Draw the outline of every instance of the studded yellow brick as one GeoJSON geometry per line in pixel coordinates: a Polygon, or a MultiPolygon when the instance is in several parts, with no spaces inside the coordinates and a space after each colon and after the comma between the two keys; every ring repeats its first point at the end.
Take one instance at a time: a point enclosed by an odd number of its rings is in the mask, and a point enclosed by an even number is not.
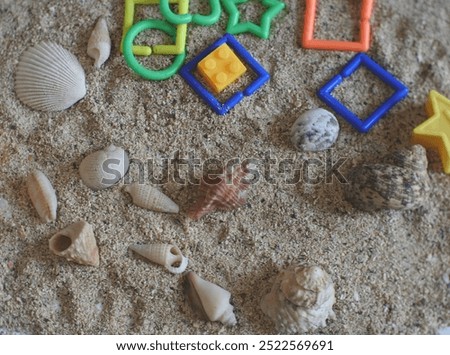
{"type": "Polygon", "coordinates": [[[202,77],[215,92],[215,93],[219,93],[244,74],[247,70],[245,66],[227,44],[222,44],[198,63],[197,70],[202,77]]]}

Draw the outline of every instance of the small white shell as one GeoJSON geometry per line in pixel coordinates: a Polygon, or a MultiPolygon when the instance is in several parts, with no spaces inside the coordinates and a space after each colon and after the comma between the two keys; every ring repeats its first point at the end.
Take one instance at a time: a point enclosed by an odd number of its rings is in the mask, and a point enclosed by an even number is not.
{"type": "Polygon", "coordinates": [[[39,170],[34,170],[27,178],[27,188],[29,196],[36,210],[40,217],[44,222],[48,222],[52,221],[56,219],[57,209],[57,199],[55,191],[47,177],[39,170]]]}
{"type": "Polygon", "coordinates": [[[8,220],[12,218],[12,215],[11,210],[8,201],[3,198],[0,198],[0,217],[5,220],[8,220]]]}
{"type": "Polygon", "coordinates": [[[326,319],[335,317],[332,307],[335,301],[335,295],[334,286],[330,276],[318,266],[310,267],[292,267],[281,272],[277,277],[270,293],[263,297],[261,304],[262,311],[273,320],[277,329],[281,333],[303,333],[321,327],[326,326],[326,319]]]}
{"type": "Polygon", "coordinates": [[[87,54],[95,60],[94,66],[98,68],[109,58],[111,49],[111,41],[108,30],[107,25],[106,19],[104,17],[100,17],[97,22],[95,27],[89,39],[87,49],[87,54]]]}
{"type": "Polygon", "coordinates": [[[44,42],[25,51],[20,58],[16,73],[15,82],[15,88],[17,96],[23,103],[34,109],[45,111],[60,111],[68,108],[84,97],[86,93],[85,80],[85,74],[83,69],[75,56],[58,44],[50,42],[44,42]]]}
{"type": "Polygon", "coordinates": [[[58,232],[50,238],[49,243],[50,250],[55,254],[66,258],[67,260],[76,262],[80,264],[95,266],[99,266],[99,253],[93,230],[91,225],[84,221],[79,221],[58,232]]]}
{"type": "Polygon", "coordinates": [[[139,245],[135,244],[130,246],[130,249],[151,261],[160,265],[164,266],[169,271],[175,274],[184,272],[188,264],[188,258],[184,257],[178,247],[174,245],[168,244],[159,244],[139,245]]]}
{"type": "Polygon", "coordinates": [[[148,185],[143,185],[138,183],[134,183],[130,185],[128,185],[123,189],[131,195],[134,204],[142,208],[143,208],[158,212],[177,213],[179,212],[179,206],[173,201],[168,197],[156,188],[148,185]]]}
{"type": "Polygon", "coordinates": [[[331,113],[321,108],[318,108],[307,111],[298,117],[291,130],[292,142],[297,150],[302,151],[319,151],[327,149],[335,143],[339,133],[339,124],[335,116],[331,113]]]}
{"type": "Polygon", "coordinates": [[[97,151],[85,157],[81,163],[79,169],[80,176],[85,185],[94,190],[104,189],[114,185],[116,183],[122,178],[128,170],[129,164],[128,156],[124,149],[110,145],[110,146],[102,150],[97,151]]]}
{"type": "Polygon", "coordinates": [[[228,291],[216,285],[201,278],[193,272],[187,272],[186,279],[184,285],[186,296],[194,310],[204,318],[211,321],[219,321],[228,326],[234,326],[236,323],[236,319],[233,311],[233,307],[229,302],[231,295],[228,291]]]}

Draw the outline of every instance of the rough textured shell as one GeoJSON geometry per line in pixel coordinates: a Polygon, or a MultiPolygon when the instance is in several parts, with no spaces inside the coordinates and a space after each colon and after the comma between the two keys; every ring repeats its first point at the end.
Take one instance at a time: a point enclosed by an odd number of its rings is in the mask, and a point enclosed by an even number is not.
{"type": "Polygon", "coordinates": [[[297,150],[304,151],[318,151],[327,149],[333,145],[337,139],[339,132],[339,124],[335,116],[326,110],[319,108],[307,111],[298,117],[291,130],[292,142],[297,150]]]}
{"type": "Polygon", "coordinates": [[[84,221],[79,221],[69,226],[52,236],[49,242],[50,250],[56,255],[64,257],[68,260],[81,264],[95,266],[99,266],[99,253],[93,230],[91,225],[84,221]]]}
{"type": "Polygon", "coordinates": [[[326,319],[335,317],[332,307],[335,301],[335,295],[333,283],[329,275],[318,266],[312,266],[310,267],[292,267],[281,272],[277,277],[270,293],[263,297],[261,307],[264,313],[271,318],[279,333],[303,333],[317,328],[326,326],[326,319]]]}
{"type": "Polygon", "coordinates": [[[125,175],[128,170],[129,164],[128,156],[124,149],[112,145],[104,149],[93,153],[84,158],[80,165],[79,170],[81,178],[86,186],[87,186],[94,190],[104,189],[114,185],[125,175]]]}
{"type": "Polygon", "coordinates": [[[27,188],[29,196],[35,208],[41,219],[45,222],[49,222],[55,220],[57,215],[57,199],[55,191],[47,177],[39,170],[34,170],[27,178],[27,188]]]}
{"type": "Polygon", "coordinates": [[[186,276],[184,287],[186,296],[193,309],[206,320],[215,321],[219,321],[226,325],[231,326],[236,325],[236,319],[233,311],[233,307],[229,302],[231,294],[227,291],[217,285],[202,279],[193,272],[189,272],[186,276]]]}
{"type": "Polygon", "coordinates": [[[158,264],[166,267],[172,273],[176,274],[184,272],[188,264],[188,259],[182,255],[180,250],[177,246],[169,244],[159,244],[139,245],[131,245],[130,249],[151,261],[158,264]]]}
{"type": "Polygon", "coordinates": [[[421,207],[426,201],[429,195],[430,189],[430,180],[427,171],[427,161],[425,149],[421,145],[417,145],[400,150],[390,155],[385,158],[386,164],[365,164],[353,167],[348,175],[349,183],[345,189],[345,197],[355,207],[367,211],[382,209],[395,209],[402,210],[415,209],[421,207]]]}
{"type": "Polygon", "coordinates": [[[104,17],[100,17],[97,22],[95,27],[88,41],[87,54],[95,60],[94,66],[98,68],[109,58],[111,49],[111,42],[108,29],[106,20],[104,17]]]}
{"type": "Polygon", "coordinates": [[[45,111],[60,111],[68,108],[84,97],[86,93],[85,80],[85,74],[83,69],[75,56],[59,45],[51,42],[45,42],[26,50],[21,57],[16,71],[15,84],[16,93],[19,99],[28,106],[34,109],[45,111]]]}
{"type": "Polygon", "coordinates": [[[127,186],[123,189],[127,192],[132,196],[133,202],[136,206],[158,212],[177,213],[179,212],[179,206],[173,201],[168,197],[156,188],[150,186],[137,183],[132,184],[127,186]]]}

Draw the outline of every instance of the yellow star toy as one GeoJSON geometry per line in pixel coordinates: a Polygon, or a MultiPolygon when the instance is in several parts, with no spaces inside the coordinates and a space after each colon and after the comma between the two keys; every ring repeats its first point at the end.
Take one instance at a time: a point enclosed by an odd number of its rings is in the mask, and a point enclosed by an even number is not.
{"type": "Polygon", "coordinates": [[[412,139],[414,144],[420,144],[427,148],[435,149],[439,152],[445,174],[450,174],[450,100],[434,90],[430,92],[426,106],[427,115],[432,116],[414,129],[412,139]]]}

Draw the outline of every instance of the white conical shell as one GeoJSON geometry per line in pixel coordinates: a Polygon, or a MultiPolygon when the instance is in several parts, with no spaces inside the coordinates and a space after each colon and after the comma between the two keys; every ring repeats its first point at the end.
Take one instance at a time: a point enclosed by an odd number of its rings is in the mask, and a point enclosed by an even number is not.
{"type": "Polygon", "coordinates": [[[236,319],[233,311],[233,307],[229,302],[231,293],[217,285],[207,281],[201,278],[193,272],[189,272],[186,276],[185,291],[189,301],[194,309],[205,317],[211,321],[219,321],[228,326],[234,326],[236,323],[236,319]]]}
{"type": "Polygon", "coordinates": [[[131,195],[134,204],[142,208],[143,208],[158,212],[177,213],[179,212],[179,206],[173,201],[168,197],[156,188],[151,186],[137,183],[130,184],[132,185],[128,185],[123,189],[131,195]]]}
{"type": "Polygon", "coordinates": [[[188,259],[182,255],[181,251],[177,246],[169,244],[157,244],[139,245],[135,244],[130,246],[130,249],[151,261],[158,264],[166,267],[172,273],[176,274],[184,272],[188,264],[188,259]],[[179,266],[172,266],[176,264],[179,266]]]}
{"type": "Polygon", "coordinates": [[[83,69],[75,56],[58,44],[50,42],[44,42],[25,51],[20,58],[16,73],[15,82],[15,90],[18,97],[23,103],[34,109],[45,111],[60,111],[68,108],[84,97],[86,93],[85,80],[85,74],[83,69]]]}
{"type": "Polygon", "coordinates": [[[58,232],[50,238],[49,243],[50,250],[56,255],[64,257],[68,260],[81,264],[95,266],[99,266],[99,253],[93,230],[91,225],[84,221],[79,221],[58,232]]]}
{"type": "Polygon", "coordinates": [[[100,17],[97,22],[95,27],[89,39],[87,49],[87,54],[95,60],[94,66],[98,68],[109,58],[111,49],[111,41],[108,30],[107,25],[106,19],[104,17],[100,17]]]}
{"type": "Polygon", "coordinates": [[[117,183],[125,174],[128,170],[129,164],[128,156],[124,149],[110,145],[110,146],[102,150],[97,151],[85,157],[80,164],[79,171],[81,178],[85,185],[94,190],[98,190],[107,188],[117,183]]]}
{"type": "Polygon", "coordinates": [[[57,209],[57,200],[55,191],[47,177],[39,170],[35,170],[27,176],[27,188],[29,196],[36,210],[40,217],[44,222],[48,222],[52,221],[56,219],[57,209]]]}

